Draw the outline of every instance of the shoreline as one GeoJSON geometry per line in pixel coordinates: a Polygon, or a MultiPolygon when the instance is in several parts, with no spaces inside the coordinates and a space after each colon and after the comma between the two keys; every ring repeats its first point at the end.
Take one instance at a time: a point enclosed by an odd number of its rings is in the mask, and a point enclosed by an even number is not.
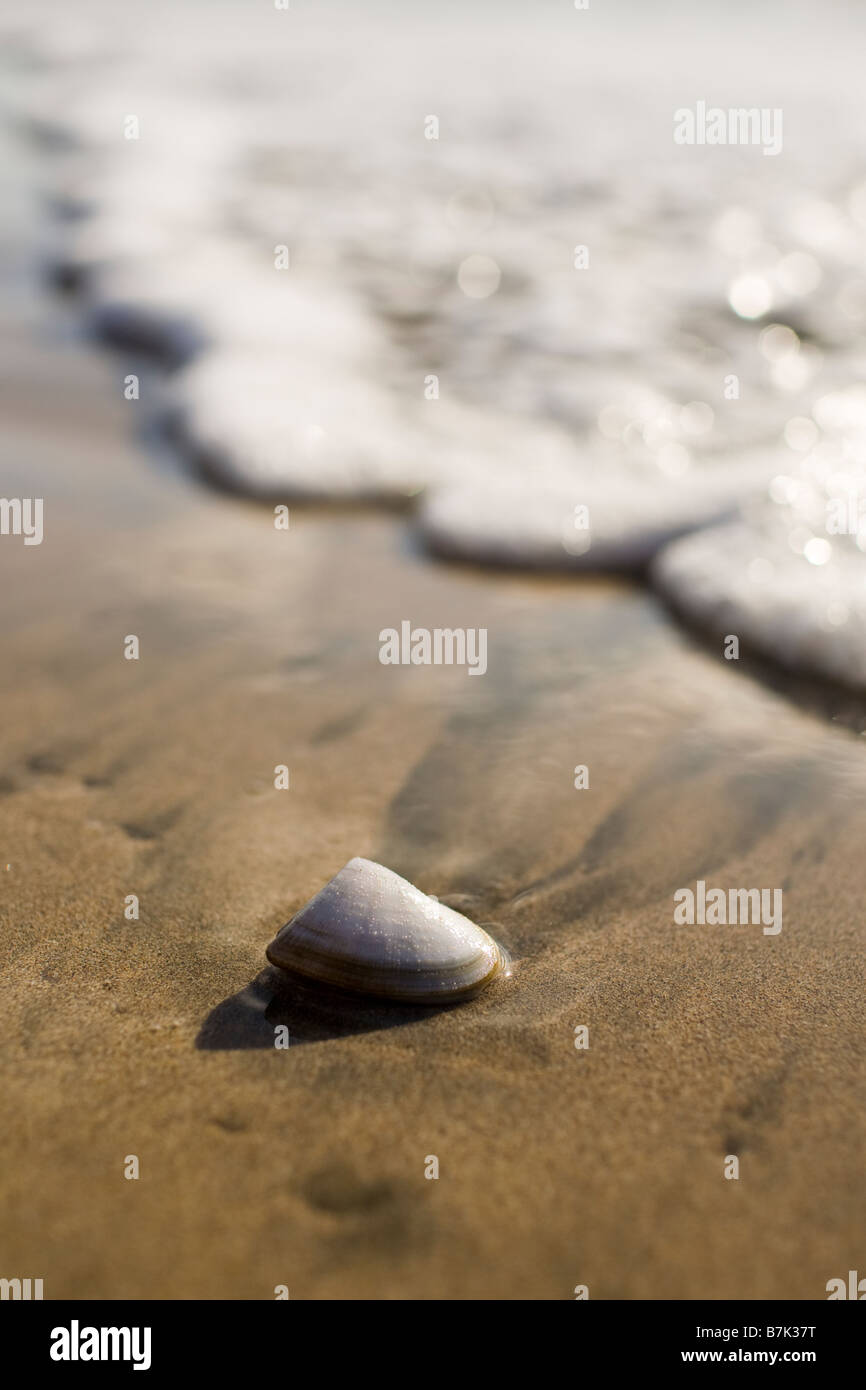
{"type": "MultiPolygon", "coordinates": [[[[0,728],[0,1011],[4,1020],[0,1129],[4,1275],[41,1277],[46,1299],[270,1299],[282,1284],[294,1299],[570,1299],[579,1284],[595,1299],[824,1299],[827,1281],[857,1266],[864,1210],[862,918],[866,775],[846,730],[816,720],[691,642],[652,593],[621,579],[540,576],[435,563],[417,550],[402,518],[299,507],[288,532],[275,532],[267,510],[206,488],[183,470],[161,466],[136,445],[115,359],[81,339],[64,307],[31,279],[16,286],[12,335],[4,341],[9,489],[45,495],[45,542],[27,550],[12,536],[0,541],[3,724],[0,728]],[[263,951],[279,926],[354,854],[369,855],[494,930],[517,964],[513,984],[455,1009],[335,1008],[274,982],[263,951]],[[450,667],[382,667],[377,634],[409,613],[418,625],[487,628],[490,662],[482,680],[450,667]],[[682,927],[674,921],[674,892],[699,880],[726,887],[760,881],[785,892],[784,930],[770,938],[751,925],[682,927]],[[140,635],[140,661],[123,660],[126,634],[140,635]],[[290,790],[273,789],[274,765],[291,767],[290,790]],[[271,1035],[287,1025],[294,1044],[278,1052],[271,1035]],[[723,1177],[729,1153],[740,1155],[739,1181],[723,1177]],[[589,767],[589,788],[574,788],[574,765],[589,767]],[[440,1179],[424,1179],[427,1155],[439,1157],[440,1179]],[[139,920],[124,919],[127,895],[139,897],[139,920]],[[124,1179],[129,1154],[140,1160],[139,1180],[124,1179]],[[589,1050],[574,1047],[579,1026],[589,1028],[589,1050]]],[[[25,215],[16,227],[22,263],[30,263],[25,215]]]]}

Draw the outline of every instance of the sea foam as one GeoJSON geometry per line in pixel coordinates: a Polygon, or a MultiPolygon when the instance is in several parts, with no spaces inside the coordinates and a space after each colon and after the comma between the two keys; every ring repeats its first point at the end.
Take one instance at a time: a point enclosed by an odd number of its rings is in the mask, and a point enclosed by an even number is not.
{"type": "MultiPolygon", "coordinates": [[[[791,56],[774,64],[772,107],[785,110],[785,151],[770,161],[754,149],[679,146],[671,136],[671,113],[695,95],[689,43],[632,7],[624,43],[621,19],[560,12],[503,7],[495,19],[437,8],[424,16],[373,7],[332,17],[200,6],[201,22],[165,30],[172,7],[157,0],[148,27],[116,25],[104,0],[90,0],[86,20],[59,7],[53,22],[17,20],[16,46],[28,59],[11,78],[8,106],[44,146],[45,263],[63,283],[78,285],[89,328],[127,353],[152,352],[172,371],[170,410],[187,453],[221,484],[267,499],[416,499],[417,524],[431,551],[484,562],[577,569],[646,566],[674,604],[704,624],[729,626],[774,657],[865,686],[866,557],[856,534],[827,530],[835,475],[860,477],[863,428],[851,392],[862,374],[866,300],[866,187],[858,170],[866,117],[853,96],[859,77],[849,23],[821,18],[821,72],[839,71],[830,144],[823,86],[791,56]]],[[[713,50],[718,84],[763,80],[762,49],[739,24],[713,50]]],[[[751,18],[757,40],[786,12],[751,18]]]]}

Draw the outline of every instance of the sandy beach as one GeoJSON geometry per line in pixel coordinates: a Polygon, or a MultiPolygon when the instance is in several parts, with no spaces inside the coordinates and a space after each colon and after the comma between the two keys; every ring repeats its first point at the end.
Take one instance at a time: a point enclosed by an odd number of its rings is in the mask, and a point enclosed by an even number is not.
{"type": "Polygon", "coordinates": [[[0,758],[3,1085],[0,1094],[2,1272],[44,1278],[46,1299],[270,1299],[282,1284],[294,1299],[571,1299],[578,1284],[594,1299],[814,1299],[862,1258],[864,1055],[862,947],[866,765],[859,735],[772,690],[750,665],[693,642],[650,592],[625,580],[530,576],[432,562],[400,513],[292,508],[289,531],[275,531],[271,510],[205,488],[141,429],[121,388],[126,365],[82,340],[75,311],[39,282],[26,239],[34,210],[23,193],[8,237],[3,356],[4,491],[45,497],[45,543],[29,548],[10,535],[0,545],[3,713],[0,758]],[[494,931],[515,957],[515,978],[459,1009],[332,1005],[278,981],[263,954],[276,929],[356,853],[381,861],[494,931]],[[392,669],[378,663],[378,633],[405,620],[489,629],[489,669],[481,681],[458,669],[392,669]],[[672,895],[696,882],[784,888],[784,929],[674,925],[672,895]],[[123,659],[126,635],[139,635],[140,660],[123,659]],[[273,789],[277,764],[290,767],[290,790],[273,789]],[[739,1181],[723,1178],[728,1154],[740,1157],[739,1181]],[[286,1023],[292,1046],[275,1050],[274,1028],[286,1023]],[[589,789],[574,789],[575,765],[590,768],[589,789]],[[124,918],[127,894],[140,898],[139,921],[124,918]],[[427,1155],[439,1157],[439,1180],[424,1179],[427,1155]],[[140,1160],[139,1181],[123,1177],[128,1155],[140,1160]],[[577,1026],[589,1027],[589,1050],[574,1048],[577,1026]]]}

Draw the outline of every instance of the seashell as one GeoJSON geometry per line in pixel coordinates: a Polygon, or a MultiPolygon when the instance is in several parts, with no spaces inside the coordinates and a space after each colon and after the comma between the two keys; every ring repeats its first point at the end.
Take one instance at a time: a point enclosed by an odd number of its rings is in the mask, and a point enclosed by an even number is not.
{"type": "Polygon", "coordinates": [[[295,975],[357,993],[414,1003],[444,1003],[467,999],[479,993],[496,978],[510,973],[507,954],[484,930],[378,863],[356,857],[349,861],[279,932],[266,951],[270,963],[295,975]]]}

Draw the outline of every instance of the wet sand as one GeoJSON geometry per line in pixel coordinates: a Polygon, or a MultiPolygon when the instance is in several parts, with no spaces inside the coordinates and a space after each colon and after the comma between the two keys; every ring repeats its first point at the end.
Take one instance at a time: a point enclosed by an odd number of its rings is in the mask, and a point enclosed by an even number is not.
{"type": "MultiPolygon", "coordinates": [[[[43,1277],[46,1298],[271,1298],[282,1283],[294,1298],[566,1298],[582,1283],[594,1298],[825,1298],[825,1283],[862,1261],[864,1054],[862,959],[866,752],[851,730],[812,717],[739,665],[693,643],[650,593],[622,581],[509,575],[438,564],[419,552],[400,516],[293,509],[290,532],[275,532],[270,511],[210,491],[132,436],[138,406],[121,397],[126,364],[75,340],[75,315],[19,274],[21,255],[4,289],[13,322],[2,349],[7,494],[45,497],[45,542],[0,541],[3,718],[0,735],[3,1074],[0,1143],[4,1276],[43,1277]],[[518,960],[514,982],[456,1010],[351,1008],[297,994],[265,969],[264,947],[281,924],[353,854],[375,857],[493,929],[518,960]],[[405,618],[420,626],[487,626],[490,668],[482,680],[455,669],[381,667],[377,633],[405,618]],[[720,886],[784,887],[784,929],[673,925],[673,892],[701,878],[720,886]],[[140,636],[141,660],[123,660],[124,636],[140,636]],[[740,1180],[723,1179],[725,1154],[740,1156],[740,1180]],[[290,791],[273,790],[273,768],[290,767],[290,791]],[[125,895],[140,897],[140,920],[124,920],[125,895]],[[589,790],[572,787],[577,763],[590,767],[589,790]],[[273,1048],[276,1024],[289,1025],[290,1049],[273,1048]],[[577,1024],[590,1026],[589,1051],[574,1050],[577,1024]],[[123,1178],[128,1154],[139,1156],[140,1180],[123,1178]],[[429,1154],[439,1157],[439,1181],[423,1177],[429,1154]]],[[[142,368],[142,397],[159,383],[142,368]]]]}

